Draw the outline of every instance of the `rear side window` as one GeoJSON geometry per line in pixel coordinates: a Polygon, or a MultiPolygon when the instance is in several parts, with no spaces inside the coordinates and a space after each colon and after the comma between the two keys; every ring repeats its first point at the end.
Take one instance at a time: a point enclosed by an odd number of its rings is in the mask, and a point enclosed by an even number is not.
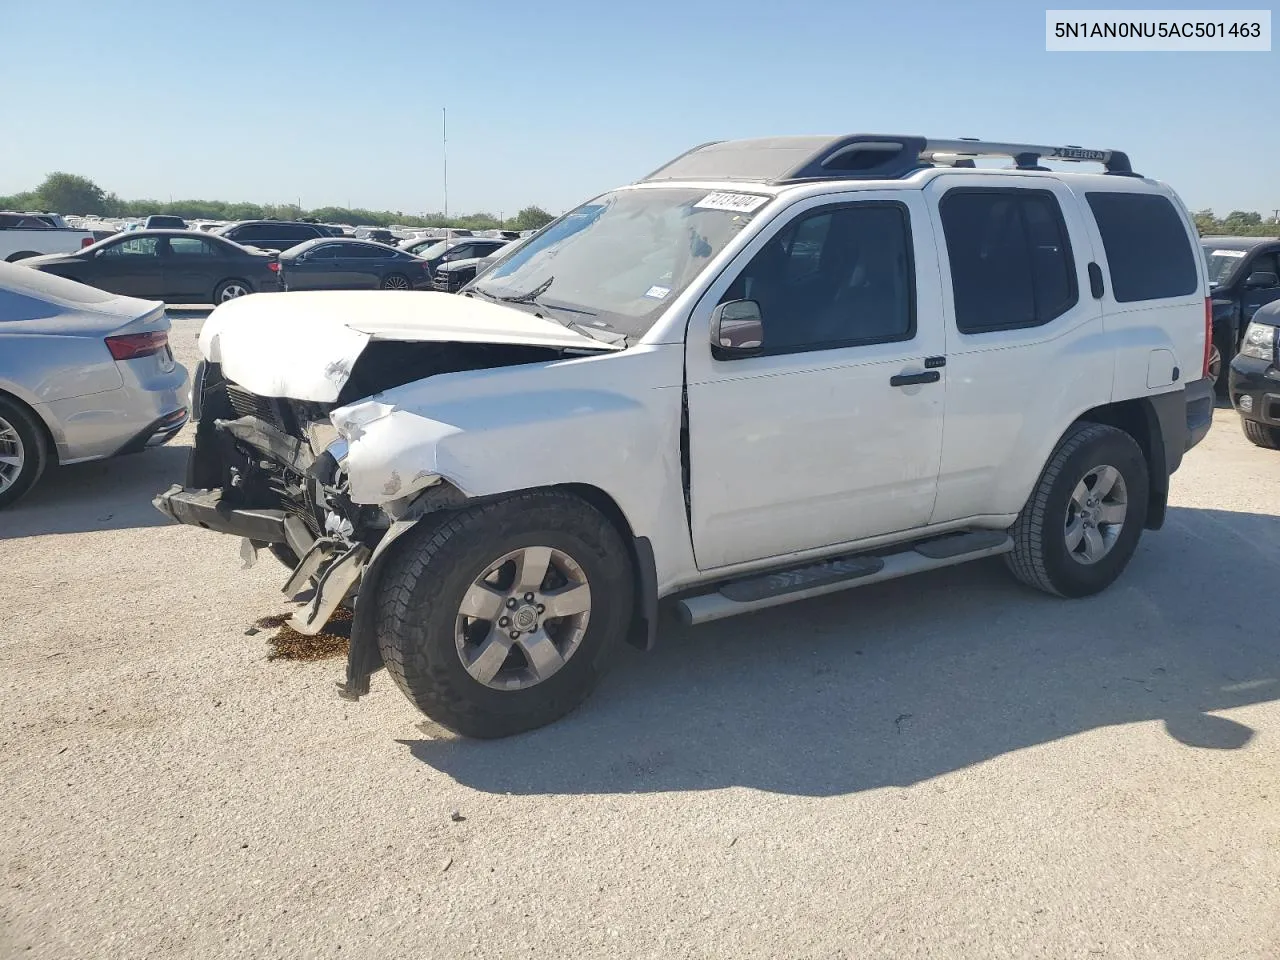
{"type": "Polygon", "coordinates": [[[1048,323],[1065,313],[1078,301],[1075,266],[1068,236],[1056,196],[1046,190],[957,188],[948,192],[939,206],[950,262],[957,329],[968,334],[1033,327],[1048,323]]]}
{"type": "Polygon", "coordinates": [[[1096,220],[1104,245],[1114,299],[1120,303],[1185,296],[1197,291],[1198,277],[1194,251],[1183,222],[1171,202],[1162,195],[1110,192],[1089,192],[1087,200],[1096,220]]]}

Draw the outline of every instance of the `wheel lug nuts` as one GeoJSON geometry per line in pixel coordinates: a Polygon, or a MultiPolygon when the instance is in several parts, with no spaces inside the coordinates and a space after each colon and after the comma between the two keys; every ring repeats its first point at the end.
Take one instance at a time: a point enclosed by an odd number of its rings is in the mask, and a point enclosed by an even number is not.
{"type": "Polygon", "coordinates": [[[513,597],[506,600],[506,607],[513,609],[517,606],[517,600],[513,597]]]}
{"type": "Polygon", "coordinates": [[[519,631],[511,630],[509,635],[512,640],[518,639],[519,635],[519,631]]]}
{"type": "Polygon", "coordinates": [[[524,600],[527,602],[532,602],[534,599],[534,595],[531,591],[524,594],[524,600]]]}
{"type": "Polygon", "coordinates": [[[539,614],[545,613],[545,606],[540,603],[536,605],[536,609],[539,614]]]}
{"type": "Polygon", "coordinates": [[[509,618],[505,617],[499,618],[499,627],[505,627],[509,625],[509,618]]]}

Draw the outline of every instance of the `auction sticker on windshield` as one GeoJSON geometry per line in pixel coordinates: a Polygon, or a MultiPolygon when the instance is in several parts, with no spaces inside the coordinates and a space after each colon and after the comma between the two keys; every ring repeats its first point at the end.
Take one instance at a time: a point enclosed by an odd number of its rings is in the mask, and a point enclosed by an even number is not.
{"type": "Polygon", "coordinates": [[[1210,255],[1217,257],[1242,258],[1246,255],[1245,251],[1229,250],[1213,250],[1210,255]]]}
{"type": "Polygon", "coordinates": [[[693,205],[695,209],[703,209],[722,210],[736,212],[751,212],[768,202],[771,198],[767,196],[726,192],[712,192],[693,205]]]}

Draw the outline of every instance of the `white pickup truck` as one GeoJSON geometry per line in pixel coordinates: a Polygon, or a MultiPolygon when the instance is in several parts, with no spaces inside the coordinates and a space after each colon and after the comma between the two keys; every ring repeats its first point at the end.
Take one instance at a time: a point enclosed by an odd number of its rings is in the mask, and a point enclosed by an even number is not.
{"type": "Polygon", "coordinates": [[[0,259],[11,263],[38,255],[74,252],[95,242],[93,234],[88,231],[72,229],[64,226],[52,226],[47,218],[29,214],[0,212],[0,259]]]}
{"type": "Polygon", "coordinates": [[[293,626],[315,634],[342,603],[355,608],[344,694],[358,698],[382,666],[420,710],[459,733],[492,738],[559,718],[588,695],[620,641],[652,646],[665,600],[693,624],[998,554],[1019,581],[1062,598],[1082,598],[1110,586],[1133,557],[1141,533],[1163,525],[1172,473],[1212,423],[1207,272],[1191,218],[1170,188],[1134,172],[1121,151],[857,134],[725,142],[699,146],[640,181],[588,201],[507,254],[460,294],[340,291],[246,297],[218,306],[203,328],[193,395],[197,431],[186,483],[157,497],[157,507],[177,521],[244,537],[247,556],[262,546],[293,568],[285,593],[307,598],[293,626]],[[1045,163],[1100,163],[1105,173],[1063,172],[1045,163]]]}

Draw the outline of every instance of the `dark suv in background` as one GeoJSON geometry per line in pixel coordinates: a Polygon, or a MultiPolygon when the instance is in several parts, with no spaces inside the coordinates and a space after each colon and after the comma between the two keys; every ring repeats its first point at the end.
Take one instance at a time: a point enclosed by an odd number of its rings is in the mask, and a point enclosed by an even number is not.
{"type": "Polygon", "coordinates": [[[230,224],[214,232],[238,244],[269,250],[282,251],[309,240],[331,236],[330,230],[321,224],[292,221],[264,220],[251,220],[230,224]]]}
{"type": "Polygon", "coordinates": [[[1209,237],[1200,240],[1207,265],[1212,299],[1214,339],[1210,368],[1220,394],[1226,394],[1229,364],[1237,352],[1248,325],[1259,308],[1280,298],[1280,237],[1209,237]]]}

